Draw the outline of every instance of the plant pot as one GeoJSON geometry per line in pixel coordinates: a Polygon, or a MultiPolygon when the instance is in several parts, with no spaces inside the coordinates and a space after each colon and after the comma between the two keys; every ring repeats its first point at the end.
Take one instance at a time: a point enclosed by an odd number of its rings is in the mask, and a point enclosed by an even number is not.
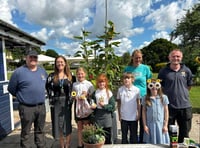
{"type": "Polygon", "coordinates": [[[84,146],[84,148],[102,148],[102,146],[103,146],[105,141],[103,141],[103,142],[95,144],[90,144],[83,142],[84,146]]]}

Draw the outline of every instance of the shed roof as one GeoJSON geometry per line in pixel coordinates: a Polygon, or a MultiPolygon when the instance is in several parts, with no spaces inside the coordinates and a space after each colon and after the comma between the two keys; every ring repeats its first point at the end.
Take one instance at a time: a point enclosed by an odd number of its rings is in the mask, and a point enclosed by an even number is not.
{"type": "Polygon", "coordinates": [[[28,46],[39,47],[45,45],[45,42],[44,42],[40,40],[35,37],[34,37],[14,26],[0,19],[0,37],[3,37],[5,40],[5,44],[6,48],[12,48],[17,47],[28,46]]]}

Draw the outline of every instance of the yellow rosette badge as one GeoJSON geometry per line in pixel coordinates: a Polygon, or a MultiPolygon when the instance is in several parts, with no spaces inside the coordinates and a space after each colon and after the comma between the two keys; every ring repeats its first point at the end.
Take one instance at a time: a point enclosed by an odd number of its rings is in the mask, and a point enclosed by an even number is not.
{"type": "Polygon", "coordinates": [[[76,97],[76,91],[72,91],[71,94],[72,97],[76,97]]]}

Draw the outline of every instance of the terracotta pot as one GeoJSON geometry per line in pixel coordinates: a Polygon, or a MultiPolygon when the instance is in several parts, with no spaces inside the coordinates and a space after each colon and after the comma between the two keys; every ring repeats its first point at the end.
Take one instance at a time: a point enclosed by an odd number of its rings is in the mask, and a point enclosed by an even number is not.
{"type": "Polygon", "coordinates": [[[102,146],[103,146],[105,141],[103,141],[103,142],[95,144],[90,144],[83,142],[84,146],[84,148],[102,148],[102,146]]]}

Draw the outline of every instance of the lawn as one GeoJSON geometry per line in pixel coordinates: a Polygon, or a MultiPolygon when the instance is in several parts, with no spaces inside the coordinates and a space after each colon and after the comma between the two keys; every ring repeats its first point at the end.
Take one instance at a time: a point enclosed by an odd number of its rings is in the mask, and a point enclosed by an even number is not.
{"type": "Polygon", "coordinates": [[[193,108],[193,112],[197,112],[200,113],[200,100],[199,102],[200,96],[200,86],[193,86],[190,91],[190,100],[193,108]]]}

